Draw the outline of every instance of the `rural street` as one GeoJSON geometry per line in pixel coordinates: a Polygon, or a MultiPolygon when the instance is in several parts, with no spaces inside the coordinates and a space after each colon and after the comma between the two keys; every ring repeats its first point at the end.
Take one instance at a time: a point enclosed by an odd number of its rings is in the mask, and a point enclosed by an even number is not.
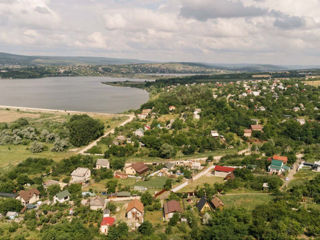
{"type": "MultiPolygon", "coordinates": [[[[115,129],[114,128],[110,130],[105,133],[105,134],[94,141],[80,150],[78,153],[79,154],[86,154],[85,152],[92,148],[92,147],[96,146],[99,141],[103,138],[109,135],[110,134],[114,133],[115,129]]],[[[129,117],[128,119],[123,122],[119,125],[118,126],[118,127],[123,126],[132,121],[135,117],[134,115],[125,115],[129,117]]]]}
{"type": "Polygon", "coordinates": [[[300,164],[302,161],[302,157],[305,155],[301,154],[297,154],[296,157],[298,158],[296,162],[294,163],[293,167],[289,172],[286,178],[288,178],[288,181],[285,181],[281,188],[281,190],[285,189],[294,178],[295,173],[296,174],[300,164]]]}

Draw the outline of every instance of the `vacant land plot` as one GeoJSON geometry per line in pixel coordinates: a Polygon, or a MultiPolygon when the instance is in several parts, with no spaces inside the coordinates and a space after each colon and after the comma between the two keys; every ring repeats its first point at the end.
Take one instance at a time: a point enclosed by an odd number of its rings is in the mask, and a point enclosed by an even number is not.
{"type": "Polygon", "coordinates": [[[306,81],[302,82],[304,83],[311,86],[318,87],[320,86],[320,80],[317,80],[313,81],[306,81]]]}
{"type": "Polygon", "coordinates": [[[249,210],[253,210],[256,206],[267,203],[271,200],[272,200],[272,196],[270,194],[266,193],[240,193],[238,194],[232,194],[219,196],[220,199],[224,202],[225,206],[225,208],[244,208],[249,210]]]}
{"type": "Polygon", "coordinates": [[[149,189],[162,189],[165,183],[168,178],[166,177],[152,177],[150,180],[146,181],[141,181],[136,183],[135,186],[143,186],[148,188],[149,189]]]}
{"type": "Polygon", "coordinates": [[[195,190],[197,186],[201,187],[202,186],[206,183],[211,185],[211,186],[216,183],[223,183],[224,181],[224,179],[220,177],[212,176],[204,176],[196,180],[191,182],[184,188],[179,191],[180,192],[190,192],[195,190]]]}

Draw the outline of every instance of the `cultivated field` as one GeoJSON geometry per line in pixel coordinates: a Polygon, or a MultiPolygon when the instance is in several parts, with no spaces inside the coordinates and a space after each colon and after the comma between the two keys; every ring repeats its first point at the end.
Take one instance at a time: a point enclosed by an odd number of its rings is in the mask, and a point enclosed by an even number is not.
{"type": "Polygon", "coordinates": [[[311,86],[318,87],[320,86],[320,80],[316,80],[314,81],[304,81],[304,83],[311,86]]]}
{"type": "Polygon", "coordinates": [[[225,205],[223,206],[226,208],[244,208],[249,210],[253,210],[256,206],[263,204],[265,204],[269,201],[272,200],[272,196],[270,194],[266,193],[239,193],[237,194],[230,194],[219,196],[219,198],[223,201],[225,205]]]}

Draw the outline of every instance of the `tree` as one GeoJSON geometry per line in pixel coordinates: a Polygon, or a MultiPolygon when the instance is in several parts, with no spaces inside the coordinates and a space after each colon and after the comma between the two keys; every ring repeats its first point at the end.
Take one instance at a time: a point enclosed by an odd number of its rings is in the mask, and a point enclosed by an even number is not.
{"type": "Polygon", "coordinates": [[[172,179],[167,179],[164,185],[164,189],[168,191],[169,190],[172,188],[172,179]]]}
{"type": "Polygon", "coordinates": [[[174,213],[172,217],[172,219],[171,217],[168,224],[171,226],[175,226],[178,222],[180,219],[180,214],[178,213],[174,213]]]}
{"type": "Polygon", "coordinates": [[[72,116],[67,125],[68,128],[70,133],[70,141],[74,146],[79,147],[85,145],[86,145],[91,141],[98,138],[99,137],[103,134],[104,130],[104,125],[101,121],[93,119],[87,115],[75,115],[73,116],[72,116]]]}
{"type": "Polygon", "coordinates": [[[107,191],[109,193],[115,193],[116,191],[117,186],[118,182],[117,180],[112,180],[108,181],[106,185],[107,191]]]}
{"type": "Polygon", "coordinates": [[[107,239],[110,240],[117,240],[122,239],[126,236],[128,235],[128,227],[126,223],[120,222],[117,226],[115,225],[110,227],[108,232],[107,239]]]}
{"type": "Polygon", "coordinates": [[[162,145],[160,149],[160,157],[165,158],[170,158],[175,156],[176,155],[176,151],[175,151],[174,147],[166,143],[162,145]]]}
{"type": "Polygon", "coordinates": [[[142,194],[141,197],[141,201],[145,207],[146,206],[153,204],[152,203],[152,199],[153,201],[152,195],[148,192],[146,192],[142,194]]]}
{"type": "Polygon", "coordinates": [[[60,188],[61,187],[57,184],[53,184],[55,185],[52,185],[47,188],[47,192],[49,193],[50,198],[51,198],[61,191],[60,188]]]}
{"type": "Polygon", "coordinates": [[[152,234],[154,230],[152,224],[148,221],[143,222],[139,227],[138,230],[141,234],[146,235],[150,235],[152,234]]]}
{"type": "Polygon", "coordinates": [[[22,208],[21,202],[15,199],[4,199],[0,201],[0,213],[4,214],[4,215],[9,211],[11,211],[20,212],[23,207],[22,208]]]}

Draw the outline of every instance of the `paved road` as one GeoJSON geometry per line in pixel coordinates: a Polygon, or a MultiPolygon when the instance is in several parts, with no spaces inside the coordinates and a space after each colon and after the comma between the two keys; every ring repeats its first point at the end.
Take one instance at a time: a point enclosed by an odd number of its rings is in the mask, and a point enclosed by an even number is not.
{"type": "MultiPolygon", "coordinates": [[[[105,134],[94,141],[80,150],[79,149],[78,154],[84,154],[89,155],[88,153],[84,153],[93,147],[96,146],[99,141],[104,137],[108,136],[110,134],[114,133],[115,129],[114,128],[110,130],[105,133],[105,134]]],[[[123,126],[132,121],[135,117],[134,115],[125,115],[129,117],[129,118],[120,124],[119,127],[122,126],[123,126]]]]}

